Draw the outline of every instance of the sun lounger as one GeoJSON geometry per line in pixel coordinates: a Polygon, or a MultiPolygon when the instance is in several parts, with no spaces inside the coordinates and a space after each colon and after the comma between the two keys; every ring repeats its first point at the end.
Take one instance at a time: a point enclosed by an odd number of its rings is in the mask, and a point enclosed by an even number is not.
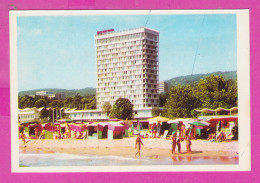
{"type": "Polygon", "coordinates": [[[166,139],[168,132],[168,130],[165,130],[162,138],[165,139],[166,139]]]}

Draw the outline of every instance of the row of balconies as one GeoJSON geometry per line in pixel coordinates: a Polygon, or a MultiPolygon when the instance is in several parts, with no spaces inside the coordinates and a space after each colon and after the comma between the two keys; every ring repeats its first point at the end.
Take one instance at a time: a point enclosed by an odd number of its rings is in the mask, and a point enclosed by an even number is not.
{"type": "Polygon", "coordinates": [[[124,52],[132,51],[131,52],[138,51],[142,50],[140,51],[147,50],[154,51],[158,52],[158,47],[156,46],[142,46],[141,44],[137,46],[136,45],[132,47],[134,48],[129,47],[131,48],[127,47],[119,48],[110,48],[102,50],[100,50],[96,51],[96,55],[98,56],[104,54],[110,54],[124,52]]]}
{"type": "MultiPolygon", "coordinates": [[[[114,68],[130,67],[130,66],[132,67],[139,68],[141,69],[144,64],[143,64],[141,60],[137,61],[131,61],[119,62],[109,63],[99,64],[97,65],[97,69],[105,69],[114,68]]],[[[126,68],[128,69],[130,68],[126,68]]]]}
{"type": "MultiPolygon", "coordinates": [[[[119,82],[125,82],[123,83],[131,81],[131,83],[141,84],[144,79],[147,79],[155,81],[155,80],[157,81],[153,83],[157,83],[158,77],[155,75],[150,75],[146,76],[148,75],[141,77],[143,76],[137,75],[133,76],[131,75],[125,76],[119,75],[121,76],[115,75],[108,75],[104,76],[98,76],[98,84],[107,83],[105,82],[115,83],[116,85],[121,83],[119,82]]],[[[144,83],[146,83],[145,81],[144,83]]]]}
{"type": "Polygon", "coordinates": [[[142,73],[143,75],[142,70],[131,70],[125,71],[126,70],[121,71],[117,71],[109,70],[106,72],[98,72],[98,75],[97,75],[99,79],[102,79],[114,77],[130,77],[132,76],[134,78],[141,78],[142,75],[142,73]],[[128,72],[126,73],[123,72],[128,72]],[[141,77],[138,77],[139,76],[141,77]]]}
{"type": "Polygon", "coordinates": [[[101,51],[111,49],[117,49],[128,48],[132,46],[133,47],[138,47],[143,46],[141,47],[147,46],[148,49],[148,46],[157,47],[158,42],[152,42],[152,44],[149,40],[147,43],[143,41],[145,41],[145,39],[143,39],[141,43],[137,43],[125,42],[126,43],[130,43],[130,44],[114,43],[100,45],[96,45],[96,49],[97,51],[101,51]]]}
{"type": "Polygon", "coordinates": [[[149,48],[146,46],[144,47],[135,47],[131,48],[131,47],[127,49],[125,48],[120,48],[111,50],[113,51],[108,50],[100,51],[96,51],[96,55],[97,57],[100,56],[105,55],[118,54],[122,53],[120,54],[130,54],[130,55],[134,54],[138,54],[146,52],[155,52],[157,55],[158,51],[156,48],[152,49],[153,48],[149,48]]]}
{"type": "Polygon", "coordinates": [[[147,85],[149,88],[149,85],[154,85],[158,86],[158,80],[156,79],[151,78],[147,79],[149,78],[144,78],[138,79],[138,81],[133,80],[133,79],[126,78],[125,79],[115,80],[110,79],[112,80],[105,79],[101,80],[102,79],[98,79],[98,86],[102,86],[103,85],[105,87],[110,85],[111,87],[123,85],[139,85],[143,83],[144,88],[147,85]]]}
{"type": "Polygon", "coordinates": [[[142,68],[144,66],[149,66],[154,67],[152,66],[156,67],[158,66],[158,62],[156,61],[148,61],[142,62],[142,60],[133,60],[129,61],[130,60],[122,62],[120,62],[116,61],[118,62],[114,62],[98,63],[97,65],[97,69],[112,69],[117,68],[128,67],[127,69],[131,69],[129,67],[142,68]]]}
{"type": "Polygon", "coordinates": [[[114,56],[110,54],[99,56],[95,57],[98,59],[96,60],[112,59],[119,59],[119,60],[121,59],[122,61],[122,58],[135,59],[142,59],[140,58],[147,59],[153,59],[153,60],[157,58],[158,54],[156,53],[157,54],[143,53],[138,53],[133,55],[131,54],[122,54],[114,56]]]}
{"type": "Polygon", "coordinates": [[[111,96],[111,97],[124,95],[129,96],[140,96],[135,98],[141,98],[140,94],[141,95],[143,95],[143,98],[147,98],[158,99],[159,97],[159,95],[156,90],[156,93],[152,93],[144,92],[141,90],[139,90],[139,92],[131,90],[124,91],[121,90],[117,91],[112,91],[100,92],[96,92],[98,98],[99,97],[104,97],[111,96]]]}
{"type": "Polygon", "coordinates": [[[131,46],[143,46],[143,42],[141,41],[144,39],[139,40],[141,39],[137,40],[133,40],[129,42],[130,41],[125,42],[127,41],[121,42],[117,42],[105,44],[100,44],[96,45],[97,50],[96,48],[96,50],[100,51],[110,49],[123,48],[127,48],[131,46]],[[138,42],[136,43],[132,43],[135,41],[140,41],[138,44],[138,42]],[[123,43],[129,43],[127,44],[121,44],[123,43]]]}

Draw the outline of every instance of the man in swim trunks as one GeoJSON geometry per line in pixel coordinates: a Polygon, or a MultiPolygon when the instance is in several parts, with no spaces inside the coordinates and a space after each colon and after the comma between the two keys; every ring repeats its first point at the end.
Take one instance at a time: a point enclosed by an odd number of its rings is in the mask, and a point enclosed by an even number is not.
{"type": "Polygon", "coordinates": [[[186,142],[187,153],[191,153],[191,139],[188,132],[187,130],[185,138],[186,142]]]}
{"type": "Polygon", "coordinates": [[[177,132],[173,132],[172,137],[172,154],[175,154],[175,150],[177,142],[176,133],[177,132]]]}
{"type": "Polygon", "coordinates": [[[141,145],[143,145],[144,147],[144,145],[141,140],[140,134],[139,133],[136,139],[136,141],[135,147],[136,149],[138,145],[138,150],[136,154],[135,153],[135,158],[137,154],[139,154],[139,158],[141,158],[140,149],[141,151],[141,145]]]}

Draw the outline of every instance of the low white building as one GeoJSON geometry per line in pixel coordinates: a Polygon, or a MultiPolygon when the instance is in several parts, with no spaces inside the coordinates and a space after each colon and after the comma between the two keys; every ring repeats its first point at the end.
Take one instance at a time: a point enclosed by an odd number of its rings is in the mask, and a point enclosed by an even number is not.
{"type": "MultiPolygon", "coordinates": [[[[80,120],[87,121],[97,121],[108,120],[109,118],[109,116],[107,116],[106,112],[105,112],[101,110],[81,110],[69,109],[65,109],[65,113],[69,115],[69,118],[73,120],[74,121],[80,120]]],[[[142,108],[134,109],[134,119],[147,119],[152,117],[152,107],[148,107],[150,108],[142,108]]]]}
{"type": "Polygon", "coordinates": [[[52,92],[44,91],[37,91],[39,92],[35,92],[37,93],[34,95],[43,97],[47,96],[49,98],[54,98],[55,96],[56,95],[52,92]]]}
{"type": "Polygon", "coordinates": [[[100,110],[79,110],[71,109],[67,109],[66,108],[65,113],[68,114],[70,119],[74,121],[81,120],[89,121],[98,120],[107,120],[108,118],[107,114],[105,114],[107,113],[100,110]]]}
{"type": "Polygon", "coordinates": [[[134,109],[134,117],[132,118],[137,119],[145,119],[152,118],[152,107],[148,107],[146,108],[140,108],[134,109]]]}
{"type": "Polygon", "coordinates": [[[20,122],[23,123],[21,122],[32,121],[40,121],[40,113],[43,108],[37,108],[33,107],[35,108],[28,108],[22,109],[18,109],[18,114],[19,122],[20,122]]]}

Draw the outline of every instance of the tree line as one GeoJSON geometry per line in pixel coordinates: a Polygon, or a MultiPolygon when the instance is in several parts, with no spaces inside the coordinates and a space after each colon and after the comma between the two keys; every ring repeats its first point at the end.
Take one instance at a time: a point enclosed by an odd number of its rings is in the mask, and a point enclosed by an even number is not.
{"type": "Polygon", "coordinates": [[[39,108],[43,107],[48,108],[77,108],[78,110],[91,109],[96,109],[96,99],[95,95],[83,96],[77,95],[73,97],[67,97],[64,99],[51,98],[38,96],[33,97],[27,95],[20,97],[19,95],[18,100],[18,105],[19,109],[30,108],[34,107],[39,108]]]}
{"type": "MultiPolygon", "coordinates": [[[[159,108],[153,108],[152,113],[153,116],[161,115],[172,119],[177,118],[197,117],[197,113],[193,109],[202,109],[204,108],[215,109],[219,107],[226,108],[231,108],[237,106],[238,102],[237,80],[230,79],[226,80],[221,76],[210,75],[204,79],[200,79],[199,84],[172,86],[169,93],[160,94],[159,99],[159,108]]],[[[42,113],[42,117],[48,117],[52,119],[52,114],[45,109],[49,107],[58,109],[65,108],[77,108],[78,110],[91,109],[96,109],[96,99],[95,95],[85,96],[76,95],[75,97],[68,97],[62,101],[55,98],[50,99],[46,97],[43,98],[38,96],[34,98],[29,96],[19,97],[18,100],[19,108],[22,109],[28,107],[37,107],[35,108],[45,107],[42,113]]],[[[110,118],[129,119],[133,116],[133,106],[129,99],[119,98],[112,107],[109,102],[105,102],[102,108],[110,118]]]]}
{"type": "Polygon", "coordinates": [[[30,108],[37,107],[35,108],[40,108],[44,107],[45,108],[41,111],[40,118],[42,118],[44,122],[45,121],[53,121],[53,115],[55,119],[63,117],[65,119],[66,115],[62,109],[62,108],[66,109],[67,108],[75,108],[79,110],[96,109],[96,96],[94,95],[83,96],[77,95],[73,97],[67,97],[64,99],[51,98],[38,96],[33,97],[26,95],[21,97],[19,95],[18,100],[18,107],[19,109],[30,108]]]}
{"type": "Polygon", "coordinates": [[[158,109],[154,109],[153,113],[157,114],[160,113],[164,116],[170,118],[179,118],[196,117],[197,113],[193,109],[201,109],[206,108],[211,109],[215,109],[220,107],[229,109],[238,105],[237,99],[238,101],[237,80],[232,79],[226,80],[221,76],[210,75],[204,79],[200,79],[199,84],[191,85],[183,85],[185,86],[180,85],[171,87],[170,92],[165,94],[160,95],[160,106],[165,108],[162,110],[158,109]]]}
{"type": "MultiPolygon", "coordinates": [[[[238,103],[237,102],[238,97],[237,86],[237,81],[232,79],[226,80],[221,76],[210,75],[204,79],[200,79],[199,84],[187,85],[180,85],[171,87],[170,92],[166,93],[160,94],[159,99],[159,107],[152,109],[152,116],[159,116],[159,115],[167,117],[171,119],[180,118],[197,117],[197,113],[194,109],[201,109],[205,108],[214,109],[221,107],[230,109],[228,108],[236,107],[238,103]]],[[[133,106],[129,100],[120,97],[112,107],[107,101],[103,105],[103,111],[106,111],[110,118],[129,119],[133,116],[133,106]]]]}

